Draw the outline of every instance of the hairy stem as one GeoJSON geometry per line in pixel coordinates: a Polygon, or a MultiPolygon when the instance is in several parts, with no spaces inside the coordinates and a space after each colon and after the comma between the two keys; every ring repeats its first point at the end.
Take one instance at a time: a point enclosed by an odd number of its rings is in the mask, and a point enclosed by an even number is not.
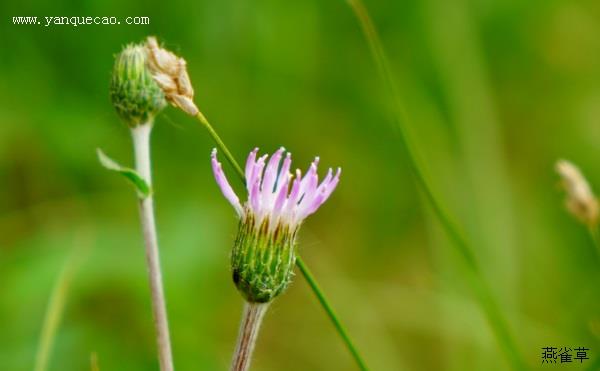
{"type": "Polygon", "coordinates": [[[268,307],[269,303],[252,303],[246,302],[244,308],[237,343],[232,362],[231,371],[245,371],[249,369],[251,359],[256,341],[262,321],[268,307]]]}
{"type": "MultiPolygon", "coordinates": [[[[150,284],[152,305],[156,334],[160,367],[161,371],[173,371],[173,363],[165,300],[160,263],[154,212],[153,197],[151,196],[139,199],[139,209],[144,241],[148,272],[150,284]]],[[[150,136],[152,128],[152,123],[146,123],[132,129],[132,134],[135,157],[136,170],[147,183],[151,186],[150,136]]]]}
{"type": "MultiPolygon", "coordinates": [[[[299,269],[323,308],[332,322],[337,331],[356,362],[359,368],[364,371],[368,370],[364,361],[350,337],[324,293],[320,288],[316,280],[309,270],[301,257],[297,253],[296,258],[296,264],[299,269]]],[[[195,116],[207,130],[221,151],[225,154],[227,159],[236,172],[243,183],[246,182],[244,173],[240,165],[235,159],[223,141],[203,114],[200,112],[195,116]]]]}
{"type": "Polygon", "coordinates": [[[464,260],[470,271],[468,278],[502,349],[505,353],[513,369],[518,370],[526,369],[525,364],[509,331],[509,327],[482,274],[474,254],[466,239],[457,225],[443,206],[440,200],[434,192],[430,182],[425,173],[414,145],[410,139],[405,111],[386,54],[375,27],[365,7],[360,0],[346,0],[358,19],[382,78],[393,100],[396,114],[396,127],[400,141],[404,148],[412,171],[418,184],[428,200],[445,231],[464,260]]]}

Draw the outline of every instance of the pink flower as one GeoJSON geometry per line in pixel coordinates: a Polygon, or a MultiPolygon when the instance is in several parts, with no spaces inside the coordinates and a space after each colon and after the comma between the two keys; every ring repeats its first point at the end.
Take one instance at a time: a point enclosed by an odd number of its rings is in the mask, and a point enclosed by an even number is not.
{"type": "Polygon", "coordinates": [[[224,195],[238,213],[240,221],[231,256],[233,281],[244,298],[249,302],[268,303],[285,291],[291,281],[296,258],[295,251],[297,231],[303,220],[318,209],[329,197],[338,184],[341,171],[339,167],[334,176],[331,168],[319,185],[317,172],[318,158],[313,161],[304,177],[298,169],[293,176],[290,172],[291,162],[291,153],[284,154],[284,148],[279,148],[267,162],[268,154],[257,159],[258,149],[253,150],[248,157],[245,170],[246,187],[248,195],[247,200],[242,204],[225,177],[221,165],[217,159],[216,148],[212,153],[212,167],[216,180],[224,195]]]}
{"type": "Polygon", "coordinates": [[[297,228],[305,218],[312,214],[327,200],[338,184],[341,172],[339,167],[334,176],[331,167],[326,175],[319,185],[317,170],[319,158],[315,158],[303,178],[300,169],[295,170],[295,176],[290,173],[291,161],[291,152],[284,155],[285,151],[283,147],[274,153],[268,161],[268,154],[257,159],[258,148],[253,150],[248,157],[245,169],[246,185],[248,196],[246,202],[242,204],[225,177],[221,165],[218,161],[216,149],[212,151],[212,167],[216,180],[224,195],[235,209],[241,219],[245,219],[249,216],[253,217],[256,226],[260,226],[267,219],[271,231],[279,224],[287,225],[292,230],[297,228]]]}

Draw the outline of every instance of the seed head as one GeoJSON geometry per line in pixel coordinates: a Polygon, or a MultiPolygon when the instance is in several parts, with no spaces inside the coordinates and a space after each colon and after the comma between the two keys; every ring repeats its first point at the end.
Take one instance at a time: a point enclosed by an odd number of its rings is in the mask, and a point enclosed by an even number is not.
{"type": "Polygon", "coordinates": [[[147,54],[146,49],[141,45],[130,44],[124,47],[122,51],[115,57],[115,62],[110,87],[110,98],[118,114],[131,128],[141,124],[151,121],[166,105],[164,93],[154,80],[146,66],[147,54]]]}
{"type": "Polygon", "coordinates": [[[173,105],[181,109],[194,117],[199,111],[193,101],[194,93],[187,71],[186,62],[184,59],[165,49],[160,47],[155,37],[147,37],[146,47],[149,56],[148,61],[148,65],[153,77],[164,93],[168,101],[173,105]]]}
{"type": "Polygon", "coordinates": [[[301,224],[306,217],[313,213],[326,201],[338,184],[341,170],[339,168],[334,176],[332,168],[319,185],[317,171],[318,157],[310,166],[305,176],[301,176],[300,170],[296,170],[295,178],[289,171],[291,164],[291,154],[287,154],[282,161],[285,149],[281,148],[273,154],[267,164],[267,154],[257,159],[258,148],[251,152],[248,158],[245,173],[248,195],[247,201],[242,205],[225,177],[221,166],[216,157],[216,149],[212,154],[212,166],[216,180],[224,195],[233,206],[240,217],[239,226],[232,253],[231,260],[234,283],[247,301],[263,303],[269,302],[284,291],[291,281],[295,261],[296,237],[301,224]]]}
{"type": "Polygon", "coordinates": [[[597,225],[600,212],[598,201],[596,197],[593,193],[587,181],[578,168],[570,162],[565,160],[559,160],[556,164],[556,171],[561,177],[561,184],[566,192],[565,204],[570,213],[583,223],[593,228],[597,225]]]}

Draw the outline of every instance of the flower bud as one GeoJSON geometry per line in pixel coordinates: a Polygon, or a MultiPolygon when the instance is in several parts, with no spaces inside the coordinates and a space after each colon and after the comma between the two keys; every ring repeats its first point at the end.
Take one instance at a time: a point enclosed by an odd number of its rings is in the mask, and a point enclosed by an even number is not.
{"type": "Polygon", "coordinates": [[[131,128],[141,124],[151,121],[166,105],[164,93],[154,80],[146,65],[147,57],[147,53],[146,48],[142,45],[129,44],[116,56],[110,88],[110,98],[118,114],[131,128]]]}

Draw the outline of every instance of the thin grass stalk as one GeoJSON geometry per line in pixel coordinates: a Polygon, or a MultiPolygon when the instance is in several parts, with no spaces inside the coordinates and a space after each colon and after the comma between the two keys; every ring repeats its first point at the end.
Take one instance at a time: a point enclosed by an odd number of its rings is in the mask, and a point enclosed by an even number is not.
{"type": "Polygon", "coordinates": [[[97,353],[95,352],[94,351],[91,355],[90,360],[90,367],[91,371],[100,371],[97,353]]]}
{"type": "MultiPolygon", "coordinates": [[[[367,371],[368,369],[365,362],[346,329],[343,325],[326,296],[320,287],[301,257],[297,253],[296,258],[296,265],[300,271],[336,329],[360,370],[367,371]]],[[[240,165],[235,159],[223,141],[203,114],[200,111],[195,117],[207,130],[219,148],[225,155],[228,161],[235,170],[243,184],[246,182],[244,173],[240,165]]]]}
{"type": "Polygon", "coordinates": [[[322,290],[319,286],[316,280],[309,269],[304,262],[304,261],[297,256],[296,264],[300,270],[322,306],[328,314],[335,327],[350,351],[360,370],[366,371],[368,369],[364,360],[358,351],[345,327],[340,321],[336,313],[327,300],[322,290]]]}
{"type": "Polygon", "coordinates": [[[79,253],[76,246],[73,251],[64,264],[54,284],[54,287],[50,296],[44,318],[37,352],[34,365],[34,371],[46,371],[48,367],[50,356],[56,335],[64,310],[69,291],[77,268],[80,260],[79,253]]]}
{"type": "Polygon", "coordinates": [[[394,104],[398,136],[408,158],[410,167],[420,188],[423,192],[445,231],[464,260],[470,271],[468,278],[502,349],[506,355],[513,369],[518,370],[525,370],[526,366],[510,333],[508,324],[502,315],[501,311],[492,294],[491,290],[485,281],[474,254],[461,230],[445,208],[433,190],[431,183],[425,173],[416,149],[410,138],[407,117],[388,59],[375,27],[366,8],[360,0],[346,0],[358,19],[378,69],[394,104]]]}
{"type": "MultiPolygon", "coordinates": [[[[160,367],[161,371],[173,371],[173,363],[164,291],[161,271],[153,202],[153,197],[150,195],[139,199],[139,211],[143,234],[149,281],[150,283],[152,306],[155,326],[160,367]]],[[[150,137],[152,127],[152,123],[147,123],[131,129],[135,156],[136,171],[146,182],[150,187],[152,183],[151,178],[150,137]]]]}

